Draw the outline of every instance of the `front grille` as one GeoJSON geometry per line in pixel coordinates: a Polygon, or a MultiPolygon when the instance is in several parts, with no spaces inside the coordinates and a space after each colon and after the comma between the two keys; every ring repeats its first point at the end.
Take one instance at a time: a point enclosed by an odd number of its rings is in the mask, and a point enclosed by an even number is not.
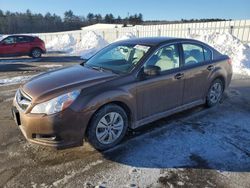
{"type": "Polygon", "coordinates": [[[18,90],[16,95],[16,99],[17,103],[21,109],[25,111],[29,106],[31,103],[31,98],[29,96],[19,89],[18,90]]]}

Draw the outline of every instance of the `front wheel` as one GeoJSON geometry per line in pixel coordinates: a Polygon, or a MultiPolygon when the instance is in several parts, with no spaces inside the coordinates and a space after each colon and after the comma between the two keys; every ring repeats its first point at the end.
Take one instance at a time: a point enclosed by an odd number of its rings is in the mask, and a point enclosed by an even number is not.
{"type": "Polygon", "coordinates": [[[87,131],[88,140],[96,149],[101,150],[105,150],[113,147],[119,143],[122,140],[126,133],[128,126],[128,118],[126,112],[119,106],[114,104],[110,104],[110,105],[105,106],[102,108],[94,115],[87,131]]]}
{"type": "Polygon", "coordinates": [[[206,99],[206,103],[208,107],[210,107],[214,106],[219,103],[222,97],[223,93],[223,81],[222,83],[221,79],[217,79],[213,81],[209,89],[206,99]]]}
{"type": "Polygon", "coordinates": [[[31,53],[31,57],[34,58],[40,58],[42,54],[42,53],[41,49],[36,48],[32,50],[31,53]]]}

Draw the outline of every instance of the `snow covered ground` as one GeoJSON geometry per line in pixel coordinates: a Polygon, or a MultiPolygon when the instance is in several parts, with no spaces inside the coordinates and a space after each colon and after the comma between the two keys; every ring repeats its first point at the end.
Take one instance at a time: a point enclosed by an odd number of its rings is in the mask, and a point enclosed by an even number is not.
{"type": "MultiPolygon", "coordinates": [[[[5,86],[13,85],[18,84],[19,84],[23,83],[27,81],[33,77],[38,75],[39,74],[44,73],[39,71],[39,73],[37,73],[30,75],[26,75],[13,76],[9,77],[9,75],[1,76],[0,77],[0,87],[5,86]]],[[[62,64],[53,64],[49,63],[49,64],[36,65],[35,67],[44,69],[46,69],[42,71],[48,71],[53,70],[59,68],[63,66],[62,64]]],[[[1,63],[0,66],[1,68],[1,63]]]]}
{"type": "Polygon", "coordinates": [[[113,149],[100,153],[86,143],[81,147],[58,151],[28,143],[12,119],[10,111],[12,98],[20,84],[15,84],[29,74],[37,74],[51,68],[57,68],[63,65],[67,67],[68,63],[63,64],[59,61],[40,62],[29,62],[20,70],[20,62],[0,63],[0,69],[8,63],[9,71],[1,72],[0,83],[6,83],[0,87],[0,173],[0,187],[109,187],[113,188],[122,187],[212,187],[245,188],[250,186],[250,150],[249,143],[250,125],[249,107],[250,101],[249,96],[250,90],[249,79],[233,80],[221,104],[213,108],[207,109],[200,107],[149,124],[144,127],[129,134],[123,142],[113,149]],[[3,79],[14,77],[8,81],[3,79]]]}
{"type": "Polygon", "coordinates": [[[86,143],[81,147],[64,150],[56,150],[31,144],[27,142],[11,118],[10,110],[11,102],[9,98],[14,96],[15,88],[9,85],[0,89],[0,123],[2,130],[0,134],[0,187],[100,187],[109,187],[113,188],[122,187],[190,187],[207,187],[248,188],[250,184],[250,158],[249,136],[250,132],[249,121],[249,99],[248,95],[250,91],[249,80],[234,80],[222,103],[211,109],[196,108],[177,115],[154,122],[141,129],[129,134],[127,139],[115,148],[105,152],[98,152],[86,143]]]}
{"type": "Polygon", "coordinates": [[[28,80],[34,76],[16,76],[18,77],[4,78],[0,78],[0,86],[4,86],[16,84],[22,83],[28,80]]]}

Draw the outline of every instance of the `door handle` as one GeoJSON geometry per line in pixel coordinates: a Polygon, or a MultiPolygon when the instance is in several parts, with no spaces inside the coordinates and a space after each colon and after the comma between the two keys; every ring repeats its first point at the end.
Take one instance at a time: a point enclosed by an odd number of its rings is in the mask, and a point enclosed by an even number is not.
{"type": "Polygon", "coordinates": [[[207,70],[211,71],[215,68],[214,65],[209,65],[207,68],[207,70]]]}
{"type": "Polygon", "coordinates": [[[177,73],[174,77],[174,78],[179,80],[180,79],[184,77],[184,73],[177,73]]]}

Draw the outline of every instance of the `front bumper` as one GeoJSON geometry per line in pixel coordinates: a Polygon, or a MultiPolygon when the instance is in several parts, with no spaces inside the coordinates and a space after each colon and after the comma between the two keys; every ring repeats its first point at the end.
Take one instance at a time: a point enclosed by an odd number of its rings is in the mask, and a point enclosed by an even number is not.
{"type": "Polygon", "coordinates": [[[50,146],[59,149],[67,148],[70,147],[83,145],[83,142],[85,131],[92,113],[90,112],[81,113],[75,112],[69,108],[59,113],[53,115],[35,114],[31,114],[23,112],[16,103],[14,100],[12,109],[12,113],[16,123],[21,130],[26,139],[30,142],[46,146],[50,146]]]}

